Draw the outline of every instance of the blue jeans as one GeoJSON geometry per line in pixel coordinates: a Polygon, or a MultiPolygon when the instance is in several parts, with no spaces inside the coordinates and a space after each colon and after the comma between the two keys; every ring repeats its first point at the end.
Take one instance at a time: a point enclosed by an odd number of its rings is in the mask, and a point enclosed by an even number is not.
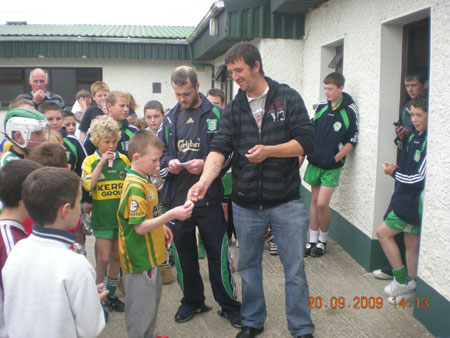
{"type": "Polygon", "coordinates": [[[293,337],[314,332],[314,328],[308,307],[309,290],[304,269],[304,260],[303,256],[306,243],[306,235],[308,227],[308,219],[301,200],[288,202],[273,208],[262,210],[253,210],[240,207],[233,202],[233,214],[237,237],[239,244],[239,252],[238,271],[242,280],[242,303],[241,312],[244,326],[259,328],[263,326],[266,318],[266,306],[264,297],[262,277],[262,261],[264,246],[264,236],[269,222],[277,245],[280,259],[284,267],[285,279],[285,300],[288,328],[293,337]]]}

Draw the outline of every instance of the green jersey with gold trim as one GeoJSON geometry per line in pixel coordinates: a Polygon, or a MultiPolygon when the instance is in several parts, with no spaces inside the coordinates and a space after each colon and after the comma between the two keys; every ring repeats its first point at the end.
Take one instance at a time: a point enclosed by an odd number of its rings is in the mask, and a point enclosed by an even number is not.
{"type": "Polygon", "coordinates": [[[134,226],[142,223],[147,219],[155,218],[159,216],[158,192],[149,175],[145,177],[127,167],[127,175],[125,179],[119,206],[117,217],[119,224],[119,250],[122,269],[124,273],[136,273],[148,270],[163,263],[166,259],[165,239],[163,226],[141,236],[135,232],[134,226]]]}
{"type": "Polygon", "coordinates": [[[116,215],[124,180],[126,176],[125,168],[130,165],[128,158],[124,155],[116,151],[112,166],[105,164],[102,169],[95,186],[91,186],[91,174],[99,163],[102,155],[95,150],[95,153],[85,158],[82,165],[82,180],[85,190],[92,193],[92,205],[91,225],[94,230],[116,230],[118,226],[116,215]]]}

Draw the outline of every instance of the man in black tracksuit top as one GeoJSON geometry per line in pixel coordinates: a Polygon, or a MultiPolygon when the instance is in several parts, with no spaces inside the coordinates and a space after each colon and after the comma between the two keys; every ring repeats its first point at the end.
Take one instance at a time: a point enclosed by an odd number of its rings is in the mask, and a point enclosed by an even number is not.
{"type": "Polygon", "coordinates": [[[316,150],[307,157],[309,163],[304,178],[305,182],[311,185],[310,228],[310,239],[304,254],[318,257],[324,254],[328,238],[328,233],[330,222],[330,214],[329,203],[339,180],[341,169],[345,161],[345,157],[357,143],[358,133],[357,108],[351,96],[343,91],[345,80],[342,74],[334,72],[327,75],[323,81],[325,93],[328,99],[318,105],[313,120],[316,137],[316,150]]]}
{"type": "Polygon", "coordinates": [[[262,282],[262,258],[264,246],[264,236],[270,223],[281,261],[284,267],[285,281],[286,312],[289,330],[293,337],[311,337],[314,330],[307,301],[309,293],[304,267],[303,253],[306,242],[307,218],[299,193],[300,183],[298,157],[314,151],[314,137],[313,128],[301,96],[287,85],[280,84],[264,76],[260,54],[257,48],[248,43],[240,43],[233,46],[225,55],[225,62],[235,82],[239,85],[240,89],[234,100],[226,107],[217,136],[212,141],[211,150],[198,183],[189,190],[188,198],[195,201],[203,199],[219,175],[225,159],[233,152],[232,165],[232,194],[234,223],[239,244],[239,254],[238,271],[242,279],[242,303],[241,312],[244,326],[236,338],[249,338],[254,337],[263,331],[266,317],[266,310],[262,282]]]}
{"type": "MultiPolygon", "coordinates": [[[[208,260],[209,276],[214,298],[221,307],[220,314],[229,320],[234,327],[241,327],[240,303],[236,301],[236,292],[228,255],[228,243],[226,231],[226,224],[221,204],[224,194],[222,182],[218,177],[204,200],[196,203],[191,217],[184,221],[174,221],[169,224],[173,234],[173,242],[172,247],[177,267],[178,282],[183,293],[181,304],[175,316],[175,321],[180,323],[188,321],[196,314],[211,310],[205,303],[204,287],[199,268],[195,232],[197,227],[204,244],[208,260]]],[[[210,150],[211,141],[216,135],[222,109],[210,103],[203,94],[198,92],[199,85],[196,72],[190,67],[182,66],[174,70],[171,80],[178,103],[164,118],[158,134],[165,146],[160,162],[160,174],[165,180],[162,193],[163,204],[169,209],[184,204],[189,188],[198,181],[199,176],[202,172],[204,162],[210,150]]]]}

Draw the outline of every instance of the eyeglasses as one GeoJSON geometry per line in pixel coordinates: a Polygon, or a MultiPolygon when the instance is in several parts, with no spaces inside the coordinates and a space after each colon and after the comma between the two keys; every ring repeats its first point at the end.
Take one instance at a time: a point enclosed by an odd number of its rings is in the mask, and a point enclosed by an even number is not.
{"type": "Polygon", "coordinates": [[[64,124],[65,127],[73,126],[74,128],[76,125],[76,123],[75,122],[72,122],[64,124]]]}

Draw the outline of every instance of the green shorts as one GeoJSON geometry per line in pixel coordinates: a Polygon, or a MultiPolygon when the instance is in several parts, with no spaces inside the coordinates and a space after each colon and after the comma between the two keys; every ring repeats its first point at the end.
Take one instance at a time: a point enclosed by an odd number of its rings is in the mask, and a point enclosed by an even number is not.
{"type": "Polygon", "coordinates": [[[341,168],[325,170],[311,164],[308,164],[304,177],[304,181],[312,186],[322,186],[326,187],[335,188],[338,186],[339,178],[340,178],[341,168]]]}
{"type": "Polygon", "coordinates": [[[118,229],[112,229],[108,230],[108,229],[97,230],[93,229],[93,233],[94,237],[99,238],[110,239],[114,239],[118,238],[118,229]]]}
{"type": "Polygon", "coordinates": [[[402,220],[392,211],[391,211],[384,220],[385,224],[391,229],[395,231],[403,232],[412,234],[416,235],[419,234],[419,227],[414,225],[409,224],[406,222],[402,220]]]}

